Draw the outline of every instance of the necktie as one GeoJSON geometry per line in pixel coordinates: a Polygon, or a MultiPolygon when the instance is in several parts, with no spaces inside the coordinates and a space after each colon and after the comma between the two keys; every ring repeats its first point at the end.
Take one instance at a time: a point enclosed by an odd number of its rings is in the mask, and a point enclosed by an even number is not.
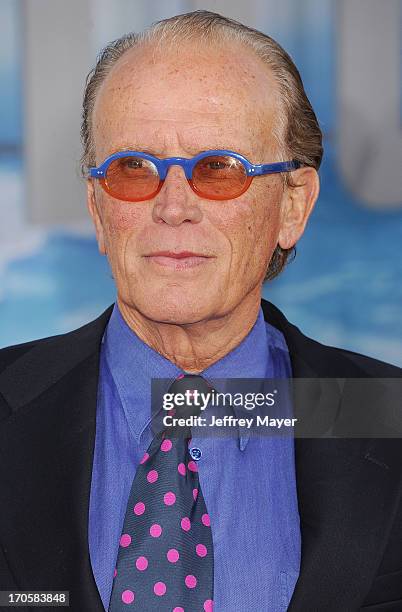
{"type": "MultiPolygon", "coordinates": [[[[135,611],[148,612],[213,612],[213,545],[209,516],[199,482],[197,463],[190,455],[188,446],[191,439],[191,429],[170,431],[166,428],[155,435],[137,469],[130,491],[118,553],[109,608],[109,612],[135,611]]],[[[203,392],[212,390],[201,376],[185,374],[176,379],[169,389],[170,394],[196,390],[203,392]]],[[[199,409],[192,403],[180,409],[176,408],[174,417],[197,415],[199,409]]]]}

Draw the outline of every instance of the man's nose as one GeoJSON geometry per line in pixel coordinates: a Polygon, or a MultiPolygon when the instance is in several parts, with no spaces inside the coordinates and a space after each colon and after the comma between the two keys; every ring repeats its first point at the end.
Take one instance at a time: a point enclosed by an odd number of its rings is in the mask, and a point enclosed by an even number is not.
{"type": "Polygon", "coordinates": [[[161,191],[169,192],[171,191],[178,194],[183,194],[183,196],[188,192],[189,196],[192,192],[187,180],[184,169],[179,165],[171,165],[168,169],[161,191]]]}
{"type": "Polygon", "coordinates": [[[184,221],[199,222],[202,218],[202,212],[199,206],[199,198],[192,190],[186,178],[183,167],[172,165],[168,170],[167,174],[161,189],[155,198],[155,202],[153,210],[153,217],[155,221],[163,221],[171,225],[179,225],[184,221]]]}

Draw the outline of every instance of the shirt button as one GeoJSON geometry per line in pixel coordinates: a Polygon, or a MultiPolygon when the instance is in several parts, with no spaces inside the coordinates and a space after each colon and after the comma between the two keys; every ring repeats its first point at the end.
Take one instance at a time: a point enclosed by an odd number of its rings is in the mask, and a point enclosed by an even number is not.
{"type": "Polygon", "coordinates": [[[189,450],[189,451],[192,458],[193,459],[197,461],[201,458],[202,454],[202,453],[201,449],[195,447],[189,450]]]}

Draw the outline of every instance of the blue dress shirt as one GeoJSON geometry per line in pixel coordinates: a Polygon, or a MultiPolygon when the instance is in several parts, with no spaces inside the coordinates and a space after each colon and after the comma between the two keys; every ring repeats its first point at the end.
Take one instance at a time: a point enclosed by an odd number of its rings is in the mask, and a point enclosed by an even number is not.
{"type": "MultiPolygon", "coordinates": [[[[238,434],[230,437],[197,437],[193,434],[189,449],[199,448],[203,454],[198,462],[199,480],[211,521],[214,550],[214,612],[281,612],[287,610],[299,574],[301,544],[295,474],[293,437],[250,436],[239,429],[238,434]]],[[[126,323],[116,303],[102,341],[97,406],[96,431],[89,514],[89,548],[94,577],[106,611],[109,604],[121,533],[131,486],[139,462],[151,442],[151,378],[176,378],[183,371],[142,341],[126,323]]],[[[261,307],[257,319],[252,329],[237,347],[201,373],[208,378],[291,378],[291,365],[285,340],[280,331],[265,322],[261,307]]]]}

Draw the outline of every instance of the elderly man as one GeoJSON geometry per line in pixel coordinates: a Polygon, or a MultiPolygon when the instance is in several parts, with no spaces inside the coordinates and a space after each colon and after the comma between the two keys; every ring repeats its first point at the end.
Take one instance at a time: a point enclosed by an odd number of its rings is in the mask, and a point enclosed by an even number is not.
{"type": "Polygon", "coordinates": [[[272,303],[261,299],[262,282],[279,274],[304,230],[319,193],[318,169],[322,158],[321,132],[297,71],[287,53],[269,36],[214,13],[197,11],[158,22],[142,34],[125,36],[106,47],[86,85],[82,131],[89,211],[94,223],[99,249],[108,258],[117,287],[117,300],[98,319],[70,333],[4,349],[0,354],[1,463],[0,582],[1,590],[69,591],[70,608],[76,612],[163,611],[351,612],[357,610],[402,610],[402,564],[401,447],[400,440],[250,436],[239,430],[226,437],[175,436],[151,428],[151,378],[168,379],[171,384],[207,385],[214,378],[368,379],[401,377],[400,369],[349,351],[325,346],[303,335],[272,303]]]}

